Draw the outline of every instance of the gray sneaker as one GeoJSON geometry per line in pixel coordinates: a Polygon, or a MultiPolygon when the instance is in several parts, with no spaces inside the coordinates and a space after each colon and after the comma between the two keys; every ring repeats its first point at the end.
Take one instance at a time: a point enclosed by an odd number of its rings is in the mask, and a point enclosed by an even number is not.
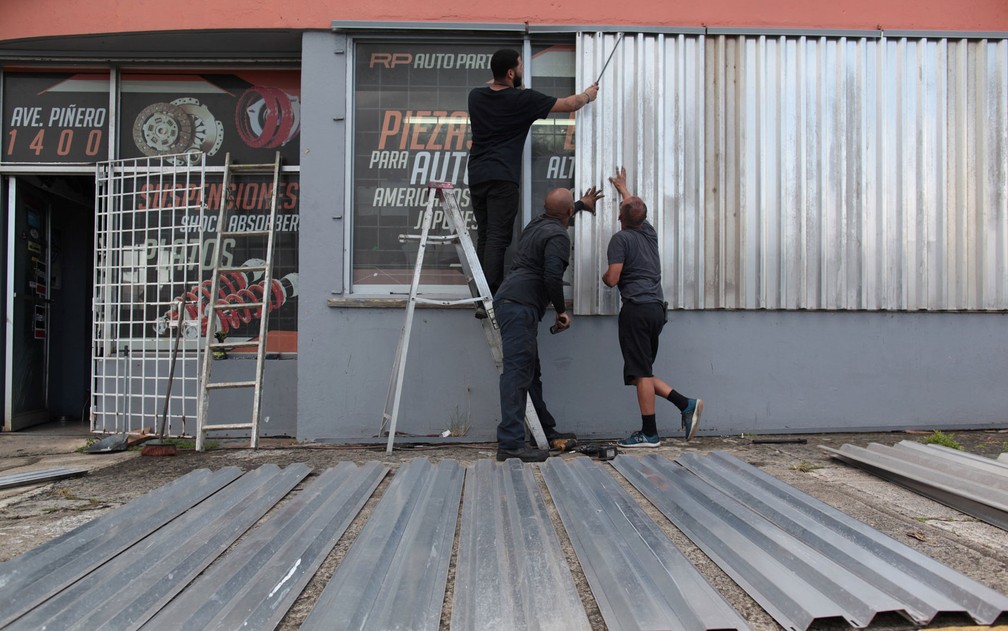
{"type": "Polygon", "coordinates": [[[682,425],[685,435],[685,440],[688,441],[693,438],[699,427],[704,405],[703,399],[689,399],[687,408],[682,411],[682,425]]]}

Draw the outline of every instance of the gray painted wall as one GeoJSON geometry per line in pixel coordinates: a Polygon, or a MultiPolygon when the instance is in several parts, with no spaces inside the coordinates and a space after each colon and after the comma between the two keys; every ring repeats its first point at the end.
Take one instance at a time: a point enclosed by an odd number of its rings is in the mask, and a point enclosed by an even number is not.
{"type": "MultiPolygon", "coordinates": [[[[705,398],[706,408],[701,434],[716,434],[995,427],[1008,426],[1008,395],[1004,375],[1008,373],[1008,314],[676,311],[670,312],[655,372],[683,394],[705,398]]],[[[377,434],[403,313],[398,309],[329,309],[327,332],[317,338],[316,354],[327,356],[326,368],[300,373],[299,437],[306,440],[357,441],[377,434]]],[[[433,434],[446,430],[457,407],[471,416],[473,440],[492,440],[499,413],[496,374],[478,324],[467,310],[422,310],[416,320],[398,429],[413,434],[433,434]]],[[[576,316],[572,330],[552,337],[544,321],[539,337],[546,399],[562,429],[588,436],[618,437],[640,428],[634,389],[624,386],[614,316],[576,316]]],[[[676,436],[680,425],[676,408],[659,401],[658,426],[664,436],[676,436]]],[[[314,361],[302,355],[301,366],[314,361]]]]}
{"type": "MultiPolygon", "coordinates": [[[[296,388],[298,376],[298,361],[290,359],[265,360],[264,369],[261,420],[259,431],[261,437],[278,436],[296,437],[297,433],[296,403],[296,388]]],[[[254,392],[248,388],[211,391],[209,414],[211,424],[220,424],[232,422],[248,423],[251,416],[254,392]]],[[[214,382],[253,379],[255,356],[235,356],[226,361],[215,361],[212,378],[214,382]]],[[[214,432],[209,438],[225,436],[244,437],[249,435],[247,431],[235,432],[214,432]]]]}
{"type": "MultiPolygon", "coordinates": [[[[701,433],[718,434],[1008,426],[1008,352],[1008,314],[769,311],[674,311],[664,333],[656,373],[686,395],[704,397],[707,406],[701,433]]],[[[302,71],[302,173],[297,436],[306,441],[362,441],[377,436],[403,314],[401,309],[329,308],[326,299],[343,291],[345,156],[345,36],[328,33],[305,34],[302,71]]],[[[496,374],[478,324],[466,310],[419,310],[417,314],[398,430],[415,434],[437,434],[448,428],[454,415],[471,419],[470,440],[491,440],[500,415],[496,374]]],[[[588,436],[622,436],[640,427],[634,391],[622,385],[615,316],[576,316],[573,330],[551,337],[544,323],[540,341],[546,398],[562,428],[588,436]]],[[[679,428],[677,411],[670,403],[657,409],[661,434],[675,435],[679,428]]]]}
{"type": "Polygon", "coordinates": [[[339,418],[344,396],[333,397],[332,376],[337,357],[344,351],[333,341],[332,330],[338,323],[326,302],[333,291],[342,291],[344,225],[343,220],[346,171],[345,158],[346,135],[345,128],[346,86],[345,36],[310,31],[303,36],[302,67],[302,114],[300,139],[302,152],[299,248],[298,362],[297,399],[299,438],[316,437],[323,434],[334,435],[331,419],[339,418]]]}

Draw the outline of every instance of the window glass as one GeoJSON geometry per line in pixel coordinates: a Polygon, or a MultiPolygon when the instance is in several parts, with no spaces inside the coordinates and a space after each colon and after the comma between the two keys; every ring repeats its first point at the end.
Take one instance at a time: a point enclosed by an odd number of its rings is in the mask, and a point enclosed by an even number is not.
{"type": "MultiPolygon", "coordinates": [[[[560,187],[573,188],[574,142],[575,118],[579,113],[555,113],[533,124],[531,136],[532,156],[531,189],[532,205],[532,217],[541,214],[543,201],[548,191],[560,187]]],[[[532,46],[533,55],[530,66],[532,70],[532,87],[540,92],[562,98],[575,93],[575,46],[562,44],[532,46]]]]}
{"type": "MultiPolygon", "coordinates": [[[[546,193],[555,188],[572,188],[574,184],[574,154],[575,120],[580,113],[555,113],[533,124],[531,135],[531,217],[535,217],[542,213],[546,193]]],[[[533,45],[531,62],[532,87],[540,92],[562,98],[575,93],[575,46],[571,44],[533,45]]],[[[574,265],[569,265],[564,276],[565,292],[569,298],[574,265]]],[[[574,237],[572,226],[569,230],[573,250],[574,237]]],[[[570,262],[575,260],[572,252],[570,262]]],[[[575,191],[575,200],[580,195],[575,191]]]]}
{"type": "Polygon", "coordinates": [[[271,284],[267,285],[261,269],[267,246],[266,236],[237,236],[233,234],[268,229],[273,190],[272,174],[239,174],[231,181],[228,195],[223,190],[223,174],[207,174],[202,197],[199,193],[199,170],[153,162],[153,169],[146,160],[127,161],[102,174],[97,222],[96,311],[100,328],[112,340],[132,340],[133,349],[151,347],[146,342],[170,339],[169,322],[177,317],[177,303],[184,302],[188,320],[199,325],[186,330],[187,339],[196,343],[207,330],[212,271],[218,247],[222,250],[222,264],[234,270],[222,273],[214,302],[236,305],[234,309],[217,311],[217,329],[223,341],[234,344],[234,352],[254,350],[261,323],[262,309],[241,307],[242,303],[268,302],[267,350],[294,354],[297,350],[299,175],[284,173],[278,191],[271,284]],[[226,200],[226,226],[218,226],[218,208],[226,200]],[[221,239],[220,232],[233,233],[221,239]]]}
{"type": "MultiPolygon", "coordinates": [[[[420,222],[429,197],[427,183],[432,180],[450,182],[475,242],[475,229],[466,171],[470,141],[468,126],[467,97],[470,90],[491,81],[490,59],[494,51],[507,46],[521,51],[521,42],[497,40],[489,44],[359,42],[355,49],[354,73],[353,190],[352,282],[359,293],[387,285],[399,287],[410,284],[418,248],[415,242],[400,243],[399,235],[420,233],[420,222]]],[[[533,216],[539,214],[546,190],[572,184],[573,134],[569,116],[563,113],[532,127],[532,158],[533,216]]],[[[535,89],[550,95],[563,96],[573,93],[574,46],[540,46],[533,49],[533,60],[526,60],[527,73],[531,70],[535,89]]],[[[424,267],[423,284],[448,286],[465,284],[453,245],[428,246],[424,267]]],[[[448,224],[441,214],[435,213],[435,234],[446,232],[448,224]]]]}
{"type": "MultiPolygon", "coordinates": [[[[353,183],[354,230],[352,260],[353,282],[361,291],[361,285],[398,285],[409,284],[416,258],[416,242],[399,243],[399,234],[420,234],[419,223],[428,199],[427,183],[432,180],[451,181],[470,229],[475,229],[466,177],[469,144],[467,98],[469,90],[490,80],[489,64],[492,53],[502,45],[472,45],[429,43],[398,44],[369,42],[357,44],[355,57],[353,183]]],[[[449,285],[463,283],[453,245],[440,245],[427,248],[424,283],[449,285]]],[[[440,233],[448,225],[440,215],[434,225],[440,233]]]]}

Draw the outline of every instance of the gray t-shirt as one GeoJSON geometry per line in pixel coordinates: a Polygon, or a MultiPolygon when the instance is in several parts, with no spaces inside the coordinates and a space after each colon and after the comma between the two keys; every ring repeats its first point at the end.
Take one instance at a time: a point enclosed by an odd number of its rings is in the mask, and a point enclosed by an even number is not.
{"type": "Polygon", "coordinates": [[[614,234],[609,243],[607,251],[608,264],[623,264],[618,286],[623,301],[637,304],[662,303],[664,299],[661,284],[661,265],[659,256],[657,235],[652,225],[645,220],[638,228],[625,228],[614,234]]]}

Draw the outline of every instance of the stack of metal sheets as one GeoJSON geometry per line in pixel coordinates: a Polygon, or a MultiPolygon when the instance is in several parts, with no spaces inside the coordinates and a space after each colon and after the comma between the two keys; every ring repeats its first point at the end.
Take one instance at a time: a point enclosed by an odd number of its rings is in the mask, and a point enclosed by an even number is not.
{"type": "Polygon", "coordinates": [[[453,631],[493,629],[578,631],[590,629],[600,614],[608,629],[749,630],[748,623],[690,561],[671,538],[672,526],[639,500],[631,484],[784,628],[802,631],[817,622],[837,617],[862,628],[884,612],[895,612],[922,626],[941,613],[967,614],[980,624],[990,624],[1008,611],[1008,598],[727,454],[700,455],[690,452],[673,461],[652,455],[638,459],[621,455],[609,466],[584,457],[554,458],[541,465],[479,461],[467,468],[453,460],[416,459],[402,465],[370,509],[389,468],[381,463],[342,463],[310,478],[306,464],[265,465],[244,474],[236,468],[195,471],[0,566],[0,629],[275,629],[293,609],[303,629],[401,629],[436,631],[448,623],[453,631]],[[592,595],[576,588],[582,572],[592,595]],[[448,589],[453,558],[455,575],[448,589]]]}
{"type": "Polygon", "coordinates": [[[864,469],[878,476],[1008,531],[1008,462],[988,458],[938,445],[930,445],[904,440],[891,447],[872,442],[866,448],[845,444],[839,450],[822,447],[836,458],[864,469]]]}
{"type": "Polygon", "coordinates": [[[1008,609],[1008,598],[900,543],[812,497],[721,451],[704,457],[688,452],[674,462],[652,455],[639,460],[619,455],[613,465],[645,496],[785,628],[800,630],[830,618],[843,618],[856,627],[868,626],[879,612],[896,612],[921,625],[929,622],[939,613],[965,613],[981,624],[991,624],[1008,609]]]}

